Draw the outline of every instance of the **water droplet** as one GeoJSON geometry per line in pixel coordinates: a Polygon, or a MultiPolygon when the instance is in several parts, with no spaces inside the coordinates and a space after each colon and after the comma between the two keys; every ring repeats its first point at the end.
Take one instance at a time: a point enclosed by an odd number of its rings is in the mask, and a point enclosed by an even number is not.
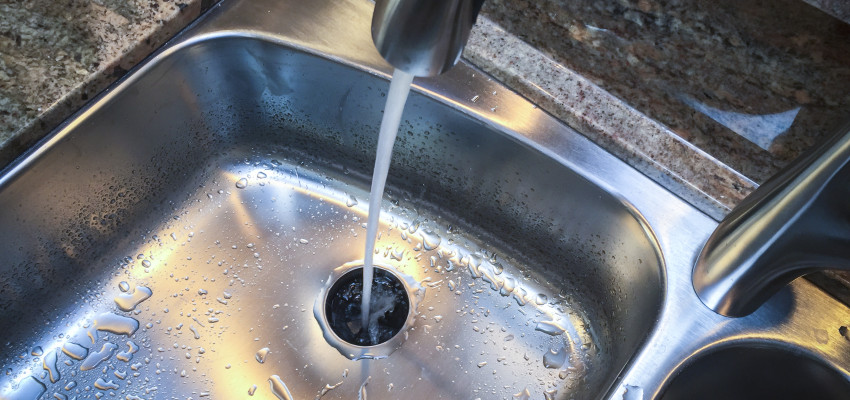
{"type": "Polygon", "coordinates": [[[128,362],[132,359],[133,355],[139,350],[139,346],[132,341],[127,340],[126,345],[128,346],[128,350],[119,352],[116,356],[117,359],[121,361],[128,362]]]}
{"type": "Polygon", "coordinates": [[[272,375],[269,379],[270,386],[273,394],[280,400],[293,400],[293,398],[287,387],[278,375],[272,375]]]}
{"type": "Polygon", "coordinates": [[[341,380],[340,382],[339,382],[335,384],[326,384],[322,389],[318,397],[319,398],[323,397],[323,396],[343,383],[341,380]]]}
{"type": "Polygon", "coordinates": [[[61,375],[57,367],[57,353],[55,350],[48,353],[43,359],[42,364],[43,369],[47,371],[50,379],[51,383],[56,383],[60,379],[61,375]]]}
{"type": "Polygon", "coordinates": [[[264,363],[267,356],[270,353],[270,349],[267,347],[265,347],[261,349],[255,354],[255,358],[260,364],[264,363]]]}
{"type": "Polygon", "coordinates": [[[152,265],[151,261],[147,260],[143,260],[142,263],[143,267],[148,268],[150,268],[152,265]]]}
{"type": "Polygon", "coordinates": [[[535,299],[535,303],[538,305],[543,305],[547,303],[548,302],[548,298],[546,295],[541,293],[542,294],[538,294],[535,299]]]}
{"type": "Polygon", "coordinates": [[[88,354],[88,348],[82,346],[78,344],[71,342],[66,342],[63,346],[62,350],[64,354],[76,360],[81,360],[85,358],[88,354]]]}
{"type": "Polygon", "coordinates": [[[827,344],[829,340],[829,336],[827,331],[822,329],[814,329],[814,335],[819,344],[827,344]]]}
{"type": "Polygon", "coordinates": [[[107,359],[113,355],[118,346],[112,343],[108,342],[104,343],[100,351],[90,353],[88,357],[82,362],[80,369],[81,371],[85,371],[90,370],[96,368],[99,364],[107,359]]]}
{"type": "Polygon", "coordinates": [[[349,197],[346,201],[346,206],[348,207],[352,207],[358,204],[358,202],[357,200],[353,195],[349,195],[349,197]]]}
{"type": "Polygon", "coordinates": [[[512,294],[516,287],[516,281],[513,277],[509,277],[509,276],[504,279],[502,287],[499,292],[502,296],[508,296],[512,294]]]}
{"type": "Polygon", "coordinates": [[[545,333],[549,335],[555,336],[565,332],[565,329],[558,325],[553,321],[542,321],[537,323],[535,330],[545,333]]]}
{"type": "Polygon", "coordinates": [[[475,102],[481,97],[477,95],[476,95],[471,98],[472,103],[473,102],[475,102]]]}
{"type": "Polygon", "coordinates": [[[640,400],[644,399],[642,387],[630,385],[625,385],[625,390],[622,397],[623,400],[640,400]]]}
{"type": "Polygon", "coordinates": [[[120,310],[127,312],[133,311],[138,304],[151,297],[152,293],[152,290],[143,286],[136,286],[135,290],[131,293],[121,293],[113,299],[120,310]]]}
{"type": "Polygon", "coordinates": [[[232,294],[228,292],[224,291],[226,292],[223,292],[223,295],[224,299],[230,299],[232,298],[232,294]]]}
{"type": "Polygon", "coordinates": [[[551,349],[544,354],[543,359],[543,364],[545,368],[552,369],[557,369],[562,367],[566,363],[567,359],[567,350],[563,347],[556,349],[551,349]]]}
{"type": "Polygon", "coordinates": [[[44,354],[44,352],[41,346],[35,346],[31,351],[31,355],[34,356],[40,356],[44,354]]]}
{"type": "Polygon", "coordinates": [[[248,392],[249,396],[253,396],[257,389],[257,385],[253,385],[249,388],[248,392]]]}
{"type": "Polygon", "coordinates": [[[122,292],[126,292],[128,291],[130,287],[128,282],[124,281],[121,281],[118,286],[119,288],[122,292]]]}
{"type": "MultiPolygon", "coordinates": [[[[107,332],[129,336],[133,334],[139,327],[139,322],[132,318],[109,313],[104,313],[95,318],[94,323],[94,329],[107,332]]],[[[94,336],[96,335],[91,335],[92,331],[89,336],[94,336]]],[[[89,337],[93,339],[95,337],[89,337]]]]}
{"type": "Polygon", "coordinates": [[[258,172],[256,176],[257,176],[257,178],[263,179],[267,177],[267,174],[261,171],[262,172],[258,172]]]}
{"type": "Polygon", "coordinates": [[[247,179],[245,178],[240,178],[235,184],[235,186],[239,189],[243,189],[247,187],[248,183],[247,179]]]}
{"type": "Polygon", "coordinates": [[[435,233],[427,231],[423,229],[420,233],[423,243],[423,248],[430,251],[437,248],[441,243],[441,237],[435,233]]]}
{"type": "Polygon", "coordinates": [[[94,385],[97,389],[104,390],[115,390],[120,388],[120,386],[116,384],[112,381],[107,381],[102,378],[98,378],[95,383],[94,385]]]}
{"type": "Polygon", "coordinates": [[[531,394],[527,386],[524,390],[520,392],[513,395],[513,398],[520,400],[529,400],[531,396],[531,394]]]}
{"type": "Polygon", "coordinates": [[[544,391],[544,399],[547,400],[556,400],[557,393],[557,389],[552,389],[544,391]]]}

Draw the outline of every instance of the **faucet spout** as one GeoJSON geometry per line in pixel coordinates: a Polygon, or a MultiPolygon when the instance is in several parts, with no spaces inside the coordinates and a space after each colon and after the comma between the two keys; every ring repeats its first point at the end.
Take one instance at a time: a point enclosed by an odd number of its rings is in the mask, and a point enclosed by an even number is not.
{"type": "Polygon", "coordinates": [[[827,269],[850,269],[850,165],[850,124],[847,124],[835,135],[814,151],[796,161],[756,190],[728,215],[709,238],[696,262],[692,277],[694,289],[704,304],[720,314],[732,317],[740,317],[750,314],[781,288],[796,278],[810,272],[827,269]]]}
{"type": "Polygon", "coordinates": [[[484,0],[377,0],[372,22],[372,36],[376,47],[385,60],[395,67],[415,76],[433,76],[443,73],[456,64],[459,59],[484,0]]]}

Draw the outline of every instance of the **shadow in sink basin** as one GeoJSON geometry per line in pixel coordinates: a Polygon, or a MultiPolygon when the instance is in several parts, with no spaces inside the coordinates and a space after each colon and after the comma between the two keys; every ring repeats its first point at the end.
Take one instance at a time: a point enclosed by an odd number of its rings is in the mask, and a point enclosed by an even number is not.
{"type": "Polygon", "coordinates": [[[820,399],[824,400],[839,399],[847,399],[850,394],[850,384],[845,377],[824,363],[804,354],[774,347],[754,347],[732,346],[698,357],[692,364],[686,367],[673,379],[661,398],[662,400],[737,399],[820,399]]]}
{"type": "MultiPolygon", "coordinates": [[[[296,398],[312,397],[326,385],[334,386],[325,398],[354,398],[366,364],[349,361],[326,343],[310,310],[331,269],[362,257],[364,208],[387,81],[369,73],[256,38],[222,36],[181,48],[155,59],[72,122],[49,144],[0,182],[0,339],[5,344],[0,359],[12,372],[0,381],[3,394],[31,376],[47,388],[66,384],[73,370],[81,387],[98,378],[102,368],[82,370],[72,354],[82,347],[109,360],[109,349],[139,349],[134,362],[103,361],[125,372],[133,365],[136,386],[126,388],[129,394],[158,386],[157,398],[205,392],[213,398],[239,398],[254,384],[261,386],[256,395],[269,397],[267,379],[276,374],[296,398]],[[57,381],[41,374],[41,356],[22,357],[37,345],[50,357],[59,357],[57,381]],[[103,321],[113,314],[139,321],[137,330],[110,328],[103,321]],[[254,353],[265,347],[262,363],[254,361],[254,353]],[[76,343],[70,351],[59,351],[68,341],[76,343]],[[112,299],[123,298],[121,310],[112,299]],[[137,384],[148,378],[157,384],[137,384]]],[[[391,166],[377,258],[421,282],[427,291],[407,341],[387,359],[371,361],[370,398],[402,396],[406,398],[502,398],[527,391],[537,398],[589,398],[603,395],[646,338],[657,320],[664,289],[663,265],[651,231],[628,205],[562,164],[523,143],[512,132],[492,121],[479,121],[439,101],[414,92],[408,102],[391,166]]],[[[487,78],[461,65],[450,74],[467,74],[472,85],[487,78]]]]}

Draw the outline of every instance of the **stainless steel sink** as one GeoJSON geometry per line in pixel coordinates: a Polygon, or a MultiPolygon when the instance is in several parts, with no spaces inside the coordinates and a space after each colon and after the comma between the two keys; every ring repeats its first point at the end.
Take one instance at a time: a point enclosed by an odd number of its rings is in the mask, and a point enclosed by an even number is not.
{"type": "Polygon", "coordinates": [[[723,348],[700,357],[673,380],[662,397],[663,400],[688,399],[754,399],[758,398],[781,399],[802,399],[807,398],[830,399],[846,399],[850,390],[850,384],[844,376],[811,356],[773,347],[749,346],[751,347],[731,347],[723,348]]]}
{"type": "Polygon", "coordinates": [[[717,223],[471,66],[463,63],[442,77],[415,81],[393,157],[376,258],[425,290],[410,329],[400,334],[400,346],[383,359],[353,361],[328,343],[312,310],[334,269],[362,258],[367,186],[389,72],[369,38],[370,1],[313,2],[225,1],[6,169],[0,177],[0,330],[5,375],[0,376],[0,398],[215,398],[356,398],[364,390],[370,398],[635,398],[656,396],[680,370],[708,347],[748,340],[807,351],[846,380],[850,346],[837,332],[849,310],[804,281],[797,282],[749,318],[727,319],[704,308],[690,286],[690,269],[697,251],[717,223]]]}

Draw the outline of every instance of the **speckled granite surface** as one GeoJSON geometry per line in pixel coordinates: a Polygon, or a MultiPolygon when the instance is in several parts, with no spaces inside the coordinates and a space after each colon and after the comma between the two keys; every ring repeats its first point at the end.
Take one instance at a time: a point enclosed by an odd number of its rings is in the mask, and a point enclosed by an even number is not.
{"type": "Polygon", "coordinates": [[[799,0],[678,0],[668,1],[646,0],[491,0],[485,3],[483,14],[570,69],[584,76],[646,115],[668,127],[679,136],[756,182],[762,182],[795,157],[821,139],[850,115],[850,26],[799,0]]]}
{"type": "Polygon", "coordinates": [[[2,0],[0,4],[0,165],[5,165],[36,142],[85,103],[91,97],[101,91],[199,15],[207,5],[205,0],[16,0],[10,1],[2,0]]]}
{"type": "Polygon", "coordinates": [[[508,33],[488,18],[482,16],[473,30],[464,56],[540,106],[669,189],[716,218],[720,218],[756,186],[753,182],[681,138],[665,127],[622,101],[591,81],[508,33]]]}

